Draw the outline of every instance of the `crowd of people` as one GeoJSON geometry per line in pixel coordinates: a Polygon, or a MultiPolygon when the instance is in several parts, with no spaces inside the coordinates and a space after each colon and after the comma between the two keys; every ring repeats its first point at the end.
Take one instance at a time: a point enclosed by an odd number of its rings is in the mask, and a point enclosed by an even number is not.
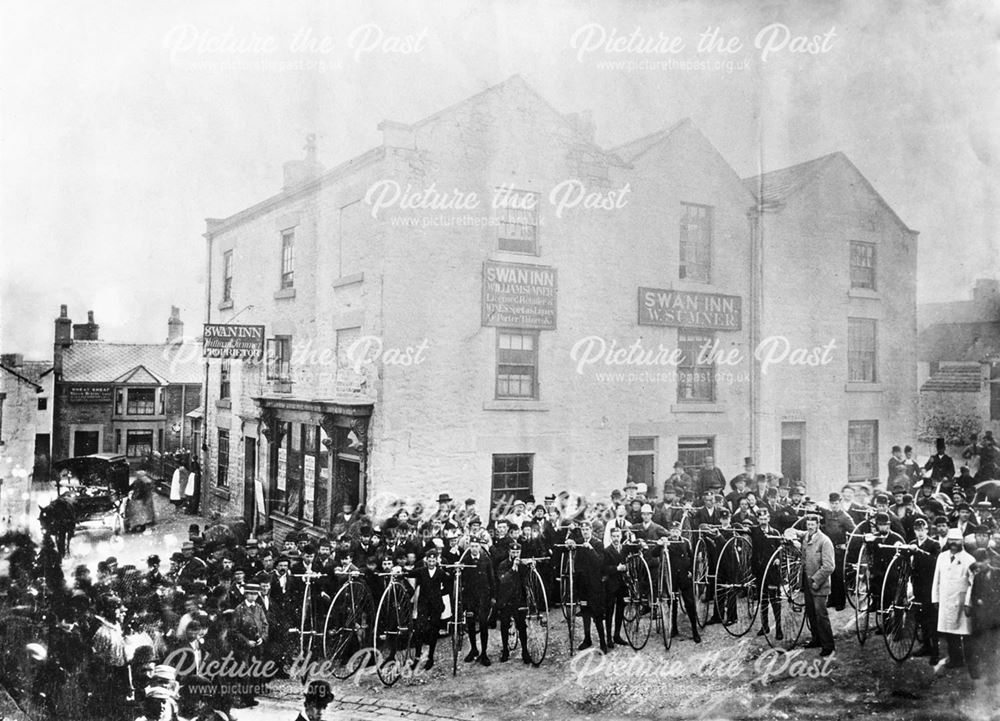
{"type": "MultiPolygon", "coordinates": [[[[223,524],[191,525],[181,548],[168,557],[149,556],[143,569],[109,558],[98,564],[96,576],[83,564],[67,580],[51,537],[38,548],[26,535],[3,538],[10,570],[0,589],[0,634],[8,641],[25,640],[33,650],[26,661],[17,643],[7,643],[2,671],[8,684],[20,672],[20,691],[53,717],[117,719],[227,719],[234,708],[254,706],[270,680],[287,678],[299,649],[298,629],[307,575],[318,603],[328,603],[352,571],[362,576],[377,602],[387,581],[385,570],[404,576],[416,592],[416,665],[429,670],[452,610],[452,573],[461,573],[463,624],[469,647],[465,662],[492,666],[490,647],[499,641],[499,663],[510,661],[509,628],[516,626],[523,662],[528,664],[524,606],[528,565],[534,562],[548,587],[551,606],[559,602],[559,560],[573,552],[584,633],[579,648],[620,654],[627,554],[639,548],[656,579],[666,553],[694,644],[701,642],[692,579],[694,533],[706,539],[713,564],[726,537],[745,532],[752,541],[754,572],[763,578],[770,553],[786,538],[801,548],[811,647],[828,656],[835,649],[828,609],[844,610],[848,592],[844,558],[865,543],[870,549],[870,588],[879,587],[898,544],[913,553],[913,592],[921,610],[922,645],[915,654],[954,667],[967,666],[971,676],[996,684],[1000,658],[1000,563],[995,501],[975,497],[975,485],[936,456],[915,474],[891,473],[888,489],[850,483],[821,502],[776,474],[757,474],[749,457],[742,472],[728,479],[710,457],[690,473],[679,461],[658,490],[631,481],[598,503],[583,503],[567,492],[502,500],[482,514],[473,498],[461,504],[442,492],[433,511],[401,504],[378,519],[345,504],[326,536],[303,526],[278,539],[263,525],[247,538],[223,524]]],[[[708,624],[732,624],[734,609],[720,601],[708,624]]],[[[318,718],[329,689],[311,685],[313,717],[318,718]]],[[[763,603],[760,634],[768,632],[769,612],[763,603]]],[[[676,614],[670,621],[672,634],[679,634],[676,614]]],[[[769,617],[781,629],[776,610],[769,617]]]]}

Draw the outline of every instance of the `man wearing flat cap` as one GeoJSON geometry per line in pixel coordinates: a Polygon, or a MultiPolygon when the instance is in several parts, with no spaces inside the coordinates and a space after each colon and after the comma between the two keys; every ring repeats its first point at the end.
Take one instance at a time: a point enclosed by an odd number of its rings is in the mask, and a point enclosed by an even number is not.
{"type": "MultiPolygon", "coordinates": [[[[263,608],[257,601],[260,594],[260,585],[256,583],[248,583],[245,588],[244,602],[236,609],[233,616],[231,637],[234,656],[238,661],[248,664],[263,660],[265,643],[269,632],[269,623],[263,608]]],[[[239,680],[244,686],[240,695],[240,700],[243,706],[257,706],[256,694],[252,687],[262,679],[247,676],[239,680]]]]}
{"type": "Polygon", "coordinates": [[[829,509],[824,513],[823,531],[830,539],[834,546],[835,566],[831,579],[831,589],[827,601],[827,606],[839,611],[846,607],[846,591],[843,572],[845,555],[847,551],[849,536],[855,529],[855,524],[850,515],[842,509],[842,496],[835,492],[829,495],[829,509]]]}

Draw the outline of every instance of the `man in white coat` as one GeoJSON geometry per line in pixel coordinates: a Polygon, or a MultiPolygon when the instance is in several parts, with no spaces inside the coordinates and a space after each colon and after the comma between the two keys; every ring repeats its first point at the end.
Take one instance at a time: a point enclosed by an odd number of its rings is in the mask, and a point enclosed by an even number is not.
{"type": "Polygon", "coordinates": [[[971,635],[971,607],[972,567],[975,562],[975,558],[964,550],[964,541],[961,530],[951,527],[946,536],[947,550],[939,556],[936,564],[931,593],[931,602],[938,605],[938,633],[946,640],[948,648],[948,658],[947,669],[964,667],[963,637],[971,635]]]}
{"type": "Polygon", "coordinates": [[[172,476],[170,494],[170,502],[174,505],[176,510],[179,511],[184,502],[184,496],[187,479],[187,470],[184,466],[179,464],[172,476]]]}

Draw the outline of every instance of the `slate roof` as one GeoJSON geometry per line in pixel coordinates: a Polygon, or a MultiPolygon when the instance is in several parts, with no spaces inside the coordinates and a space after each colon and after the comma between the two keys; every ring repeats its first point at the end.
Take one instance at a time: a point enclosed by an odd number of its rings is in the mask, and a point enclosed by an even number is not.
{"type": "Polygon", "coordinates": [[[203,380],[203,362],[201,344],[189,342],[177,344],[140,344],[112,343],[101,341],[74,341],[71,346],[63,350],[63,382],[125,382],[128,376],[139,370],[133,382],[154,382],[158,380],[165,384],[200,384],[203,380]]]}
{"type": "Polygon", "coordinates": [[[923,385],[919,391],[923,392],[951,392],[978,393],[982,388],[982,376],[979,364],[968,366],[945,366],[932,375],[923,385]]]}
{"type": "Polygon", "coordinates": [[[992,358],[1000,359],[1000,321],[991,322],[957,323],[939,323],[930,325],[918,334],[918,357],[919,361],[936,362],[958,361],[979,362],[992,358]]]}
{"type": "Polygon", "coordinates": [[[690,118],[684,118],[671,126],[613,148],[608,151],[630,163],[661,141],[672,134],[683,126],[691,124],[690,118]]]}
{"type": "Polygon", "coordinates": [[[839,153],[833,153],[781,169],[744,179],[744,185],[757,197],[760,192],[759,199],[765,203],[781,203],[800,188],[814,180],[822,171],[839,153]]]}

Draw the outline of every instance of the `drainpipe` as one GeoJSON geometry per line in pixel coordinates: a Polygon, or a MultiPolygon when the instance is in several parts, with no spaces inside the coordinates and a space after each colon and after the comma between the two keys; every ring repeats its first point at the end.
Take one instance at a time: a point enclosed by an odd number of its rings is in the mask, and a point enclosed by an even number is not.
{"type": "MultiPolygon", "coordinates": [[[[207,448],[208,430],[209,365],[207,358],[203,358],[204,368],[204,380],[202,388],[202,403],[203,407],[202,420],[201,448],[195,450],[202,459],[201,468],[201,490],[200,508],[208,510],[209,489],[211,484],[209,479],[210,473],[209,455],[202,448],[207,448]]],[[[212,280],[213,276],[212,264],[213,236],[209,231],[203,235],[207,240],[207,271],[206,294],[206,310],[205,323],[211,323],[212,280]]],[[[203,345],[205,340],[203,335],[203,345]]]]}
{"type": "Polygon", "coordinates": [[[761,384],[760,365],[755,353],[761,340],[762,286],[763,267],[762,226],[762,208],[759,201],[747,211],[751,234],[750,255],[750,303],[749,322],[750,344],[750,416],[749,421],[750,455],[758,465],[763,461],[760,457],[760,388],[761,384]]]}

